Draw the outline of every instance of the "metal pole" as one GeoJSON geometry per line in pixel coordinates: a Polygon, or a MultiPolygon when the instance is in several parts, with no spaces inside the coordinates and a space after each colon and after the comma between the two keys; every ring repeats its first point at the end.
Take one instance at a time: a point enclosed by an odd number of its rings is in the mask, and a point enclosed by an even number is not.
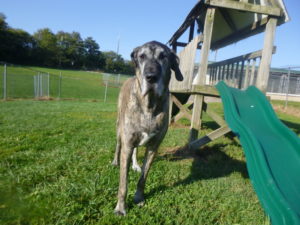
{"type": "Polygon", "coordinates": [[[58,89],[59,93],[59,100],[61,97],[61,86],[62,74],[60,70],[59,83],[59,91],[58,89]]]}
{"type": "Polygon", "coordinates": [[[37,95],[36,93],[36,98],[38,98],[40,93],[39,82],[40,82],[39,79],[39,72],[36,79],[36,85],[37,93],[36,91],[37,95]]]}
{"type": "Polygon", "coordinates": [[[47,95],[48,93],[48,98],[50,98],[50,75],[48,71],[48,91],[47,95]]]}
{"type": "Polygon", "coordinates": [[[36,89],[37,91],[36,86],[36,78],[37,78],[35,74],[34,78],[33,83],[34,81],[34,96],[36,99],[36,89]]]}
{"type": "Polygon", "coordinates": [[[286,94],[285,107],[285,111],[287,109],[288,101],[289,88],[290,78],[290,73],[291,67],[287,68],[290,69],[288,71],[288,75],[286,85],[286,94]]]}
{"type": "Polygon", "coordinates": [[[42,97],[43,95],[43,74],[40,74],[40,96],[38,97],[42,97]]]}
{"type": "Polygon", "coordinates": [[[7,98],[7,68],[5,63],[4,67],[3,82],[3,99],[6,100],[7,98]]]}
{"type": "Polygon", "coordinates": [[[106,102],[107,96],[107,92],[108,82],[106,81],[105,94],[104,98],[104,102],[106,102]]]}

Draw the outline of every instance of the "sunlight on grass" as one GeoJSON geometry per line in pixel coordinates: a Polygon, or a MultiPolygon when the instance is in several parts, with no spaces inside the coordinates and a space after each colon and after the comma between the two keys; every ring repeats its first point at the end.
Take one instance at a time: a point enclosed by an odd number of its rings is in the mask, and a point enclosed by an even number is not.
{"type": "MultiPolygon", "coordinates": [[[[219,139],[202,148],[196,155],[174,154],[185,146],[189,131],[187,121],[183,121],[180,126],[171,126],[161,147],[150,172],[146,187],[146,204],[142,209],[133,204],[133,198],[139,174],[130,171],[128,202],[128,216],[120,218],[114,215],[113,210],[115,205],[118,185],[118,169],[110,165],[114,153],[115,141],[116,103],[107,104],[96,102],[70,101],[10,101],[0,103],[0,196],[0,216],[2,224],[208,224],[243,224],[248,225],[269,224],[268,219],[265,215],[254,192],[248,176],[244,155],[237,139],[230,135],[219,139]]],[[[283,119],[299,133],[299,121],[291,117],[279,114],[283,119]]],[[[206,114],[204,118],[202,134],[212,131],[212,122],[206,114]]],[[[142,163],[144,152],[142,147],[138,154],[138,161],[142,163]]],[[[216,103],[215,108],[222,113],[221,105],[216,103]]]]}

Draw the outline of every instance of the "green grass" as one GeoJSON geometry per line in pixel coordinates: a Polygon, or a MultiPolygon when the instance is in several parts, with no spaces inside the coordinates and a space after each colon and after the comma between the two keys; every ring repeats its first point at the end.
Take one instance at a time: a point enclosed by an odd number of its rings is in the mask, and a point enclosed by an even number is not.
{"type": "MultiPolygon", "coordinates": [[[[188,135],[188,127],[182,126],[171,126],[155,160],[146,184],[146,205],[142,208],[135,206],[132,200],[139,174],[130,171],[130,178],[128,200],[128,216],[119,218],[112,213],[115,205],[118,185],[118,169],[111,166],[115,145],[116,103],[105,104],[100,102],[66,101],[27,101],[16,101],[0,102],[0,223],[5,224],[209,224],[237,224],[254,225],[269,223],[253,190],[248,176],[243,152],[237,140],[229,136],[221,138],[201,149],[196,157],[172,154],[185,145],[188,135]]],[[[203,134],[209,132],[214,125],[212,121],[205,115],[203,134]]],[[[284,120],[292,124],[299,124],[299,120],[283,115],[284,120]]],[[[138,161],[142,161],[144,150],[140,148],[138,161]]],[[[213,106],[221,112],[220,103],[213,106]]]]}
{"type": "MultiPolygon", "coordinates": [[[[0,224],[208,224],[243,224],[247,225],[268,224],[268,219],[265,215],[253,190],[247,172],[244,155],[237,139],[229,135],[213,142],[202,148],[196,156],[174,154],[186,144],[189,132],[188,121],[182,120],[180,126],[171,126],[161,146],[150,173],[146,187],[146,205],[142,208],[136,207],[132,201],[139,175],[130,170],[128,202],[128,216],[119,218],[112,213],[116,203],[119,170],[109,165],[113,157],[115,143],[116,101],[119,88],[109,88],[108,103],[103,103],[104,88],[101,74],[83,71],[59,70],[36,67],[8,67],[10,87],[8,93],[10,98],[33,98],[33,76],[39,72],[50,72],[50,95],[56,99],[58,91],[58,77],[61,71],[63,76],[61,99],[73,99],[73,101],[45,101],[23,100],[0,102],[0,224]]],[[[299,116],[278,112],[279,118],[300,136],[299,116]]],[[[205,113],[202,135],[217,127],[205,113]]],[[[0,66],[0,97],[2,98],[2,83],[3,66],[0,66]]],[[[211,104],[217,112],[222,114],[221,104],[211,104]]],[[[144,150],[142,147],[139,152],[139,161],[142,162],[144,150]]],[[[300,106],[296,103],[292,105],[299,110],[300,106]]],[[[122,81],[128,77],[123,76],[122,81]]]]}
{"type": "MultiPolygon", "coordinates": [[[[34,80],[33,76],[39,73],[50,73],[50,97],[55,98],[60,97],[64,99],[79,99],[86,100],[88,99],[102,101],[104,100],[105,86],[103,83],[102,73],[84,71],[68,70],[63,70],[47,68],[37,67],[9,66],[7,68],[7,97],[12,99],[17,98],[34,98],[34,80]],[[59,77],[62,73],[61,89],[61,93],[59,97],[59,77]]],[[[109,86],[107,96],[107,101],[115,102],[117,98],[119,90],[114,83],[117,77],[113,74],[110,78],[109,86]]],[[[0,65],[0,99],[3,99],[3,73],[4,67],[0,65]]],[[[127,76],[121,76],[120,82],[122,82],[129,77],[127,76]]]]}

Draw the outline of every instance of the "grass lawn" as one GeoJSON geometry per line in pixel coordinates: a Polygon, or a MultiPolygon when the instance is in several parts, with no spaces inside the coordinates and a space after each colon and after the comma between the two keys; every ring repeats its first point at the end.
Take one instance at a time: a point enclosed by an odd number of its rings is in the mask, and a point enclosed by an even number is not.
{"type": "MultiPolygon", "coordinates": [[[[115,145],[115,135],[116,103],[73,101],[39,101],[25,100],[16,101],[0,102],[0,224],[208,224],[243,224],[247,225],[268,224],[268,219],[265,215],[253,190],[248,176],[243,152],[237,140],[229,136],[221,138],[201,149],[196,157],[172,154],[185,145],[188,134],[188,127],[181,125],[171,126],[150,172],[146,187],[146,204],[142,209],[133,204],[133,196],[139,175],[131,170],[130,177],[128,200],[128,216],[119,218],[112,213],[115,206],[118,184],[118,169],[111,166],[115,145]]],[[[300,135],[299,117],[280,113],[280,117],[300,135]]],[[[209,132],[214,125],[205,115],[203,133],[209,132]]],[[[143,157],[143,148],[139,152],[139,162],[143,157]]],[[[220,105],[216,104],[216,108],[221,110],[220,105]]]]}
{"type": "MultiPolygon", "coordinates": [[[[34,76],[39,73],[50,74],[50,97],[54,98],[71,99],[80,99],[85,100],[89,99],[94,100],[103,101],[105,93],[105,86],[103,82],[102,73],[85,71],[71,70],[63,70],[39,67],[19,66],[7,66],[7,97],[11,99],[14,98],[34,98],[34,76]],[[59,95],[59,83],[61,87],[60,97],[59,95]],[[62,79],[60,84],[59,77],[61,73],[62,79]]],[[[116,102],[119,90],[116,83],[117,77],[116,75],[111,75],[109,81],[109,86],[107,94],[107,101],[112,102],[116,102]]],[[[0,64],[0,99],[3,99],[3,75],[4,67],[0,64]]],[[[129,77],[123,75],[119,77],[121,83],[129,77]]]]}

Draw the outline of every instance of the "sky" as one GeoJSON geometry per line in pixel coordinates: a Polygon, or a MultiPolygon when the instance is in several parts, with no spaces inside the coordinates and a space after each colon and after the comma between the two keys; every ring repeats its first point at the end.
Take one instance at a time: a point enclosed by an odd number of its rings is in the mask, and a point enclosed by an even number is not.
{"type": "MultiPolygon", "coordinates": [[[[100,51],[118,51],[126,59],[130,59],[130,54],[132,49],[149,41],[155,40],[166,43],[182,23],[191,9],[198,2],[196,0],[99,0],[22,0],[0,0],[0,12],[4,13],[7,17],[6,21],[11,27],[23,29],[31,34],[42,28],[49,28],[55,33],[62,30],[68,32],[76,31],[80,33],[82,38],[92,37],[100,46],[100,51]]],[[[277,47],[277,51],[272,60],[272,67],[276,67],[283,68],[289,66],[300,66],[300,0],[284,0],[285,4],[291,20],[277,28],[276,32],[275,43],[277,47]]],[[[254,51],[262,49],[263,45],[263,34],[255,36],[231,45],[220,50],[216,53],[211,51],[210,59],[221,60],[237,56],[254,51]]]]}

